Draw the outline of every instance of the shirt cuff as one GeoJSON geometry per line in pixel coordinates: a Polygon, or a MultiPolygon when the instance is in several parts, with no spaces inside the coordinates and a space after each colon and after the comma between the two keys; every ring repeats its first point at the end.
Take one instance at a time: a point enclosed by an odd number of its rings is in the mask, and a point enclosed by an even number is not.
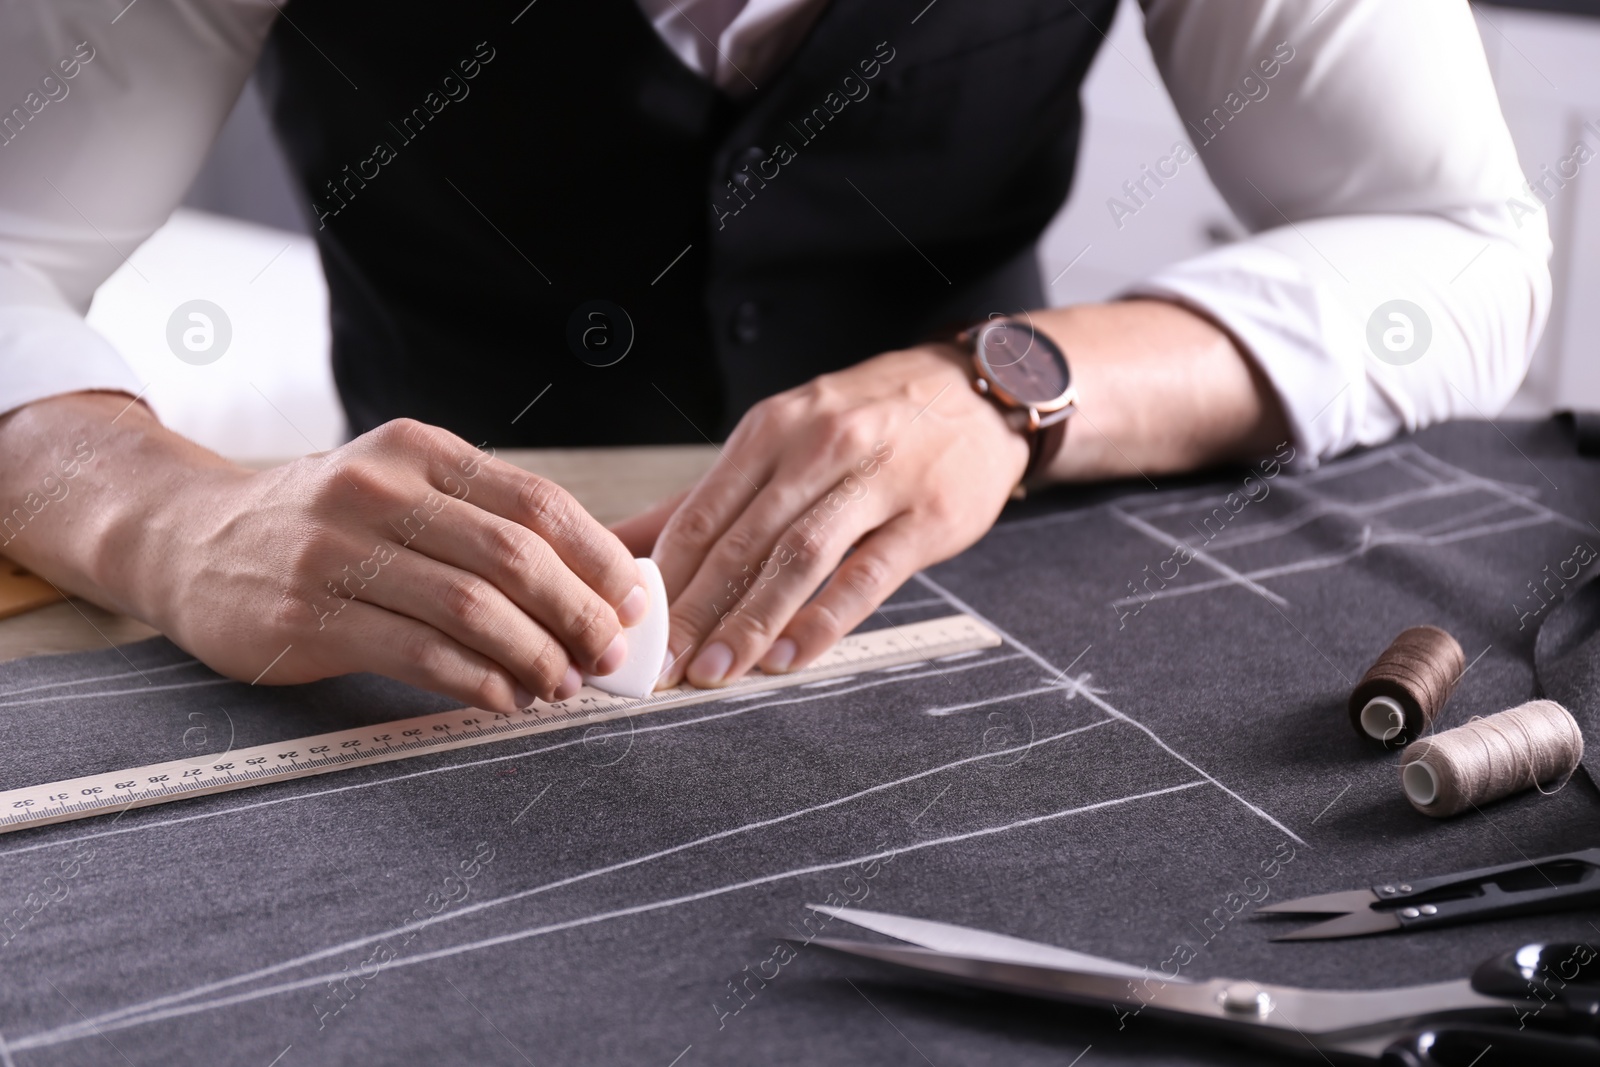
{"type": "Polygon", "coordinates": [[[77,314],[61,308],[15,307],[0,308],[0,416],[43,398],[83,391],[110,391],[138,395],[145,386],[113,347],[77,314]]]}

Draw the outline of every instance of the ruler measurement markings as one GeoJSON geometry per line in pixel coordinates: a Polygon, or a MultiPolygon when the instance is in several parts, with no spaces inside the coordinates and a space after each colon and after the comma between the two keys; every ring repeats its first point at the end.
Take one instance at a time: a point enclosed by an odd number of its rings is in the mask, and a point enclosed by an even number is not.
{"type": "Polygon", "coordinates": [[[969,615],[954,615],[897,628],[847,636],[810,666],[785,676],[754,675],[719,690],[675,689],[634,700],[586,689],[564,702],[535,704],[512,715],[469,708],[453,709],[386,723],[261,744],[222,754],[201,765],[191,758],[93,774],[0,792],[0,833],[337,771],[548,732],[584,722],[598,724],[629,716],[806,684],[856,673],[864,662],[880,668],[917,662],[937,655],[996,647],[1002,639],[969,615]]]}

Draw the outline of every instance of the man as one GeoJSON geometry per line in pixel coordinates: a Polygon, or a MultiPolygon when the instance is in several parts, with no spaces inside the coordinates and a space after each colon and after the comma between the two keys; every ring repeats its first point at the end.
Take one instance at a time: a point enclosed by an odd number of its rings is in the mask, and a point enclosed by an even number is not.
{"type": "Polygon", "coordinates": [[[1115,0],[584,0],[437,5],[265,0],[18,0],[0,16],[0,127],[0,503],[13,521],[2,550],[75,593],[149,621],[222,673],[279,684],[371,669],[492,709],[571,694],[581,672],[608,673],[627,656],[622,630],[647,609],[631,554],[654,552],[674,607],[665,684],[719,685],[752,668],[796,669],[862,620],[916,569],[958,553],[984,533],[1015,486],[1168,473],[1290,449],[1302,465],[1445,418],[1494,412],[1516,388],[1549,308],[1545,220],[1507,207],[1523,185],[1467,5],[1447,0],[1144,0],[1147,36],[1190,139],[1114,192],[1133,211],[1195,153],[1253,237],[1159,272],[1120,302],[1045,310],[1032,246],[1068,192],[1080,126],[1077,89],[1112,17],[1115,0]],[[309,203],[332,295],[335,372],[356,439],[331,453],[257,474],[167,432],[136,398],[142,386],[80,319],[95,288],[178,202],[243,82],[258,62],[279,134],[309,203]],[[720,462],[688,493],[606,532],[556,486],[513,470],[477,447],[705,440],[727,435],[720,462]],[[532,417],[511,418],[548,385],[532,417]]]}

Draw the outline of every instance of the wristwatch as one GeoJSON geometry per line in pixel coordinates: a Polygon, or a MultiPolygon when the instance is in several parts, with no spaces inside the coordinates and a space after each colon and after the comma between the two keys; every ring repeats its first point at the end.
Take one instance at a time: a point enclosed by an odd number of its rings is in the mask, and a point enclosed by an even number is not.
{"type": "Polygon", "coordinates": [[[1054,342],[1026,321],[995,317],[959,333],[954,342],[966,350],[971,363],[973,390],[994,402],[1015,429],[1029,439],[1030,457],[1022,479],[1024,484],[1046,469],[1063,447],[1068,420],[1076,411],[1077,395],[1066,356],[1054,342]]]}

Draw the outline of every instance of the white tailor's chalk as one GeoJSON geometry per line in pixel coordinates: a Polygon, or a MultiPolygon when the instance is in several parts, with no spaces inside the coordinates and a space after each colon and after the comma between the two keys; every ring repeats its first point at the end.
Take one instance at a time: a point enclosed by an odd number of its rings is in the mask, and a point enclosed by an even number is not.
{"type": "Polygon", "coordinates": [[[622,666],[612,673],[601,676],[585,675],[585,685],[619,696],[643,698],[652,692],[664,666],[669,634],[669,612],[663,580],[657,565],[649,558],[636,559],[649,599],[648,613],[640,622],[624,631],[628,645],[628,655],[622,666]]]}

